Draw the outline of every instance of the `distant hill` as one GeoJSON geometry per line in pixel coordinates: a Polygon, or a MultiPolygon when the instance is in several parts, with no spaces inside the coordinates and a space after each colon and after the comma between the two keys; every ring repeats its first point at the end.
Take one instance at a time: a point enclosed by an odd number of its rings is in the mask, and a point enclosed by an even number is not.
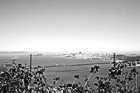
{"type": "Polygon", "coordinates": [[[140,56],[135,56],[137,57],[128,57],[124,60],[129,61],[140,61],[140,56]]]}
{"type": "Polygon", "coordinates": [[[116,55],[116,59],[119,60],[132,61],[140,61],[140,56],[128,56],[120,54],[118,55],[116,55]]]}
{"type": "Polygon", "coordinates": [[[23,51],[0,51],[0,53],[29,53],[31,52],[23,51]]]}

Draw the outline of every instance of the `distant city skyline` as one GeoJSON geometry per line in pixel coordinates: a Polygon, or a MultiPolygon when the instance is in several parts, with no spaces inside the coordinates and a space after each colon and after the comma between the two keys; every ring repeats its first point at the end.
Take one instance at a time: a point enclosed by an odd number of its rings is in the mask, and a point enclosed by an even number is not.
{"type": "Polygon", "coordinates": [[[140,51],[140,11],[139,13],[140,7],[140,0],[0,0],[0,51],[21,51],[52,52],[83,52],[88,51],[86,52],[95,51],[140,51]]]}

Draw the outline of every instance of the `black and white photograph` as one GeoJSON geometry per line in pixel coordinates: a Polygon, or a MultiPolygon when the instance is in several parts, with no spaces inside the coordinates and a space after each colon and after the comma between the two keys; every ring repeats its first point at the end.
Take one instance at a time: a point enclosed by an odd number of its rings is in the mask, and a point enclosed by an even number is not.
{"type": "Polygon", "coordinates": [[[0,93],[140,93],[140,0],[0,0],[0,93]]]}

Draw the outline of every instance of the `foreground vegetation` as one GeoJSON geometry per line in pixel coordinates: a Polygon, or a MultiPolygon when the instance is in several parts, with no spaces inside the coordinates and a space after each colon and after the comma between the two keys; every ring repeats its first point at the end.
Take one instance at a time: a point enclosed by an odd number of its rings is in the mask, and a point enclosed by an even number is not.
{"type": "Polygon", "coordinates": [[[13,62],[12,67],[9,69],[0,73],[0,93],[138,93],[136,92],[140,93],[137,83],[137,77],[138,73],[136,68],[134,67],[129,70],[129,71],[124,69],[128,68],[126,66],[126,64],[121,63],[117,63],[114,61],[112,62],[113,66],[109,69],[108,73],[109,72],[107,77],[102,77],[96,76],[96,82],[91,81],[90,79],[93,74],[98,73],[99,69],[100,71],[100,66],[95,65],[91,67],[89,72],[89,76],[85,77],[84,82],[85,80],[85,84],[83,84],[79,81],[80,77],[80,75],[78,74],[73,76],[74,79],[73,82],[66,84],[65,84],[63,80],[62,82],[60,77],[55,77],[53,80],[53,84],[51,85],[48,83],[47,78],[44,73],[45,69],[45,68],[40,66],[32,67],[32,69],[28,66],[20,64],[13,62]],[[95,83],[93,84],[97,87],[95,88],[94,89],[91,85],[91,83],[95,83]],[[57,81],[61,81],[59,85],[57,83],[59,82],[57,81]]]}

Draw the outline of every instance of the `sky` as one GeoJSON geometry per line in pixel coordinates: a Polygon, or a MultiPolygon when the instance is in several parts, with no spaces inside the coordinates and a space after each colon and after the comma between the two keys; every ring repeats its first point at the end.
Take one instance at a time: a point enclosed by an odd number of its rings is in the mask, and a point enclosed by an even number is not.
{"type": "Polygon", "coordinates": [[[25,51],[48,52],[64,52],[93,51],[140,51],[140,0],[0,0],[0,51],[25,51]]]}

